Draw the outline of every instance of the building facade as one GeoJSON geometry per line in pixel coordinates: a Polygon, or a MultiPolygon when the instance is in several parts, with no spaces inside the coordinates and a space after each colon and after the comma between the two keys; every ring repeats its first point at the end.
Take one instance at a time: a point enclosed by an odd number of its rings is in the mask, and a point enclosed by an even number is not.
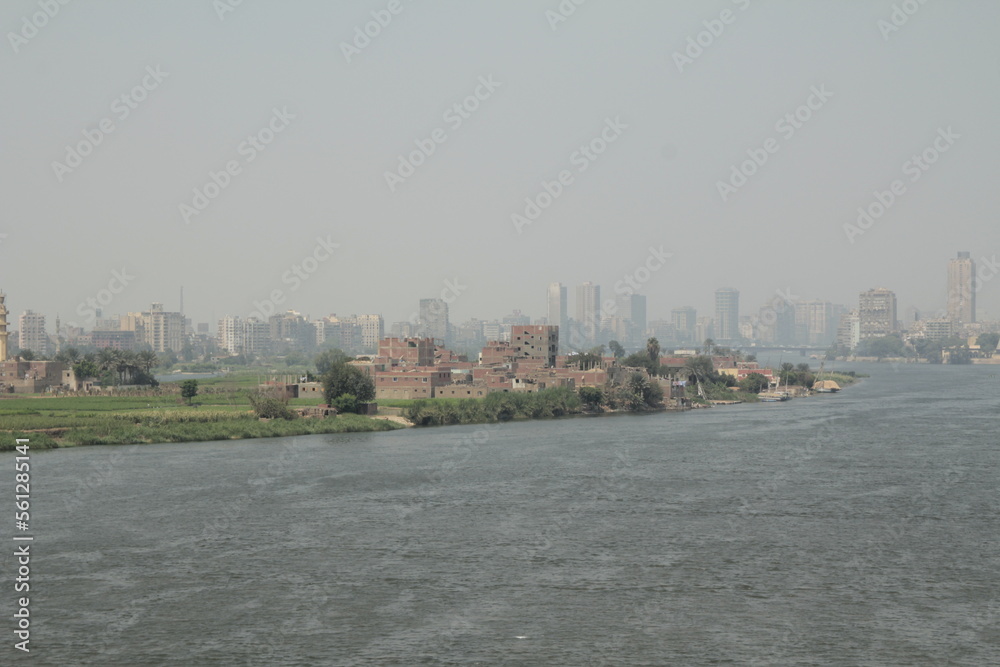
{"type": "Polygon", "coordinates": [[[948,272],[947,318],[956,323],[971,324],[976,322],[976,284],[975,263],[969,252],[959,251],[956,258],[949,261],[948,272]]]}
{"type": "Polygon", "coordinates": [[[715,291],[715,333],[718,340],[728,342],[737,340],[739,336],[739,291],[733,288],[720,288],[715,291]]]}
{"type": "Polygon", "coordinates": [[[885,288],[875,288],[859,294],[859,340],[863,340],[885,336],[896,331],[897,307],[895,293],[885,288]]]}
{"type": "Polygon", "coordinates": [[[576,321],[580,329],[580,334],[583,339],[579,346],[571,341],[571,347],[576,348],[596,344],[600,330],[601,316],[601,309],[600,286],[588,281],[576,287],[576,321]]]}
{"type": "Polygon", "coordinates": [[[49,351],[49,339],[46,330],[45,315],[27,310],[19,317],[19,346],[21,350],[30,350],[39,355],[47,355],[49,351]]]}

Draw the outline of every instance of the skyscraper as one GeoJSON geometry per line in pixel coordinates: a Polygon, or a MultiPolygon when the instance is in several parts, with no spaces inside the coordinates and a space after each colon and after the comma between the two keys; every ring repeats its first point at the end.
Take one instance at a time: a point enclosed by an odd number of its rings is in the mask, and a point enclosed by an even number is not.
{"type": "Polygon", "coordinates": [[[362,344],[366,351],[377,351],[378,343],[384,336],[384,321],[381,315],[375,314],[359,315],[355,320],[361,329],[362,344]]]}
{"type": "Polygon", "coordinates": [[[733,288],[720,288],[715,291],[715,331],[717,338],[721,341],[733,341],[739,338],[739,291],[733,288]]]}
{"type": "Polygon", "coordinates": [[[968,251],[959,251],[956,258],[949,261],[948,276],[947,316],[949,320],[958,323],[970,324],[976,322],[975,283],[975,263],[968,251]]]}
{"type": "Polygon", "coordinates": [[[893,333],[896,329],[896,298],[894,292],[885,288],[877,288],[859,294],[859,340],[882,337],[893,333]]]}
{"type": "Polygon", "coordinates": [[[448,305],[443,299],[437,298],[430,299],[420,299],[419,306],[420,335],[444,341],[448,339],[449,325],[448,305]]]}
{"type": "Polygon", "coordinates": [[[578,286],[576,292],[576,317],[577,323],[581,327],[585,345],[592,345],[596,343],[600,328],[600,286],[587,281],[578,286]]]}
{"type": "Polygon", "coordinates": [[[695,342],[695,332],[697,320],[696,311],[693,307],[687,306],[673,309],[671,313],[673,325],[677,341],[686,343],[695,342]]]}
{"type": "Polygon", "coordinates": [[[643,346],[645,342],[645,335],[647,327],[647,316],[646,295],[621,295],[616,298],[616,318],[622,322],[624,330],[624,340],[619,341],[628,346],[643,346]]]}
{"type": "Polygon", "coordinates": [[[40,355],[46,355],[49,351],[49,340],[46,331],[45,315],[28,310],[19,317],[19,346],[21,350],[30,350],[40,355]]]}
{"type": "Polygon", "coordinates": [[[565,336],[567,332],[568,309],[567,296],[567,288],[559,282],[549,284],[547,292],[547,323],[550,325],[556,325],[560,327],[561,334],[565,336]]]}

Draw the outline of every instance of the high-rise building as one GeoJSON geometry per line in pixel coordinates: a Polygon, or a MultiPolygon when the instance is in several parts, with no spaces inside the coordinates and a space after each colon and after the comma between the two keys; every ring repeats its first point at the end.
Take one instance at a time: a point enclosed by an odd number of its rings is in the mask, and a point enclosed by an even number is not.
{"type": "Polygon", "coordinates": [[[896,298],[894,292],[885,288],[876,288],[859,294],[859,340],[863,340],[885,336],[896,331],[896,298]]]}
{"type": "Polygon", "coordinates": [[[19,346],[21,350],[30,350],[39,355],[46,355],[49,351],[49,340],[46,330],[45,315],[28,310],[19,317],[19,346]]]}
{"type": "Polygon", "coordinates": [[[547,323],[550,325],[556,325],[560,327],[560,332],[565,336],[567,331],[568,323],[568,308],[567,287],[557,282],[549,285],[547,291],[547,323]]]}
{"type": "Polygon", "coordinates": [[[556,325],[512,325],[510,341],[517,351],[519,357],[543,361],[548,367],[555,367],[558,348],[559,331],[556,325]]]}
{"type": "Polygon", "coordinates": [[[697,316],[696,309],[687,305],[686,307],[676,308],[671,311],[671,317],[675,335],[678,342],[688,343],[695,342],[695,333],[697,321],[697,316]]]}
{"type": "Polygon", "coordinates": [[[219,347],[227,352],[231,354],[237,354],[243,351],[245,347],[245,337],[242,317],[226,315],[218,321],[218,327],[217,338],[219,347]]]}
{"type": "Polygon", "coordinates": [[[834,341],[836,337],[835,325],[833,318],[833,307],[831,303],[819,300],[800,301],[795,304],[796,339],[799,343],[811,345],[828,345],[834,341]]]}
{"type": "Polygon", "coordinates": [[[949,261],[948,270],[948,281],[947,314],[948,319],[956,323],[971,324],[976,322],[976,302],[975,263],[969,252],[959,251],[956,258],[949,261]]]}
{"type": "Polygon", "coordinates": [[[605,318],[606,322],[602,322],[602,327],[609,331],[621,343],[628,348],[644,347],[646,339],[647,319],[646,296],[633,294],[631,295],[620,295],[615,298],[615,311],[612,317],[605,318]]]}
{"type": "Polygon", "coordinates": [[[719,341],[731,342],[739,338],[739,291],[732,288],[720,288],[715,291],[715,331],[719,341]]]}
{"type": "Polygon", "coordinates": [[[432,338],[447,341],[449,333],[449,324],[448,305],[443,299],[437,298],[421,299],[419,303],[419,336],[432,338]]]}
{"type": "Polygon", "coordinates": [[[144,311],[140,313],[130,313],[120,318],[118,330],[125,331],[134,331],[136,340],[149,346],[155,352],[160,353],[170,350],[178,353],[183,349],[185,340],[184,329],[184,319],[180,312],[172,312],[164,311],[162,303],[153,303],[149,311],[144,311]]]}
{"type": "Polygon", "coordinates": [[[583,345],[587,346],[596,344],[600,330],[601,317],[600,298],[600,286],[588,281],[576,287],[576,320],[580,327],[583,339],[583,345]]]}
{"type": "Polygon", "coordinates": [[[838,326],[836,342],[838,346],[853,349],[857,346],[860,340],[860,314],[856,309],[841,315],[838,326]]]}
{"type": "Polygon", "coordinates": [[[6,294],[0,291],[0,362],[6,361],[8,354],[8,323],[7,319],[8,311],[5,305],[6,294]]]}
{"type": "Polygon", "coordinates": [[[377,350],[378,343],[384,336],[384,321],[381,315],[376,314],[360,315],[355,319],[361,330],[362,346],[368,351],[373,352],[377,350]]]}
{"type": "Polygon", "coordinates": [[[277,313],[268,317],[269,338],[275,352],[282,353],[287,349],[308,352],[315,348],[317,338],[316,325],[298,312],[293,310],[282,313],[277,313]]]}

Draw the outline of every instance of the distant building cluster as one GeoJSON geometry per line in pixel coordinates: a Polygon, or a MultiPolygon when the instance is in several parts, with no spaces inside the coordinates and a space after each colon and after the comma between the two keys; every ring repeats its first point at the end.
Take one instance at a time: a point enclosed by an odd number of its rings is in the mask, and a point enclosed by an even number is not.
{"type": "Polygon", "coordinates": [[[433,340],[439,348],[453,350],[467,357],[482,353],[488,359],[505,359],[524,368],[530,358],[514,355],[512,348],[525,349],[526,327],[545,326],[557,329],[556,355],[622,348],[628,352],[643,351],[649,338],[656,338],[662,349],[701,348],[708,341],[730,347],[794,347],[858,349],[868,340],[897,335],[909,344],[919,340],[942,341],[1000,330],[998,323],[977,321],[976,294],[984,279],[970,252],[959,252],[947,265],[947,296],[943,309],[927,318],[915,313],[901,321],[895,292],[883,286],[860,292],[856,305],[846,305],[777,295],[751,313],[741,312],[740,290],[732,287],[718,288],[714,295],[714,313],[701,315],[691,306],[674,307],[668,319],[648,320],[647,297],[616,287],[611,296],[594,282],[584,282],[571,289],[558,281],[547,285],[544,316],[533,319],[517,309],[500,319],[451,322],[447,298],[420,299],[410,319],[386,325],[381,314],[343,315],[332,314],[318,319],[290,310],[265,317],[225,315],[214,324],[200,323],[195,327],[182,311],[167,311],[161,303],[153,303],[148,310],[107,317],[98,309],[91,330],[55,321],[55,331],[49,331],[45,315],[26,308],[16,320],[17,330],[12,332],[4,295],[0,294],[0,361],[29,350],[35,357],[54,356],[64,345],[84,349],[145,350],[189,356],[280,356],[292,353],[307,354],[334,347],[355,355],[382,356],[384,340],[433,340]]]}

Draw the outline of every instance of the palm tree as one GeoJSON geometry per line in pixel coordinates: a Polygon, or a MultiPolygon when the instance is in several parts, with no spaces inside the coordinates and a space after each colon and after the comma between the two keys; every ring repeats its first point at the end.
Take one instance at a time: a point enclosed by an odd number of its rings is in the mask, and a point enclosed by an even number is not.
{"type": "Polygon", "coordinates": [[[109,371],[116,370],[117,364],[117,350],[110,348],[103,348],[98,354],[96,360],[96,365],[103,374],[109,371]]]}
{"type": "Polygon", "coordinates": [[[137,354],[137,363],[144,373],[149,374],[152,368],[158,365],[159,361],[156,354],[150,350],[145,350],[137,354]]]}
{"type": "Polygon", "coordinates": [[[711,358],[706,356],[697,356],[687,360],[683,370],[689,379],[693,377],[697,384],[699,395],[705,399],[705,395],[702,385],[702,380],[707,381],[711,379],[715,372],[714,365],[711,358]]]}
{"type": "Polygon", "coordinates": [[[703,344],[703,350],[704,354],[710,355],[714,353],[715,347],[715,343],[713,339],[707,338],[703,344]]]}
{"type": "Polygon", "coordinates": [[[647,340],[646,349],[647,353],[651,361],[658,364],[661,350],[659,342],[656,337],[652,337],[647,340]]]}

